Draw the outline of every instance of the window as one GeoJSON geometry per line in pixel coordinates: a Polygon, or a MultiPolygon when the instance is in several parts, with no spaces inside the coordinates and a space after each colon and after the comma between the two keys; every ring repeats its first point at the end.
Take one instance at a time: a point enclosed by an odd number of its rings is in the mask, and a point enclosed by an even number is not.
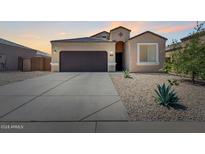
{"type": "Polygon", "coordinates": [[[137,64],[142,65],[146,65],[159,64],[158,53],[158,44],[156,43],[139,43],[137,47],[137,64]]]}

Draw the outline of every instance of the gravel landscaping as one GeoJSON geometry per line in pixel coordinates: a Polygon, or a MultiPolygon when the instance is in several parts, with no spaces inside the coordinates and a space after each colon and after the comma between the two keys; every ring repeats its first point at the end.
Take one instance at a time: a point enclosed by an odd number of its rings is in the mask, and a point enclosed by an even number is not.
{"type": "Polygon", "coordinates": [[[22,72],[18,71],[20,72],[0,72],[0,86],[8,84],[14,82],[21,81],[27,79],[34,78],[40,76],[46,75],[52,72],[45,72],[47,71],[42,72],[40,71],[26,72],[22,72]]]}
{"type": "Polygon", "coordinates": [[[132,79],[124,79],[123,74],[114,73],[110,75],[115,86],[128,112],[131,121],[205,121],[205,86],[198,84],[194,85],[183,78],[177,76],[160,73],[141,74],[135,73],[131,73],[132,79]],[[181,102],[187,109],[175,109],[171,108],[169,109],[163,106],[161,106],[154,101],[155,100],[153,96],[155,95],[154,90],[157,84],[166,83],[168,79],[175,79],[180,80],[180,86],[174,86],[177,93],[180,98],[181,102]]]}

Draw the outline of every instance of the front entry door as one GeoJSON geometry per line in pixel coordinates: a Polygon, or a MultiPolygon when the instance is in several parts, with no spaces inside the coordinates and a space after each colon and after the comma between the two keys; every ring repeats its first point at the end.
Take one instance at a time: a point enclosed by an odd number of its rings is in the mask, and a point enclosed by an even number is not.
{"type": "Polygon", "coordinates": [[[116,64],[117,62],[116,67],[116,71],[122,71],[122,61],[123,53],[122,52],[120,53],[116,53],[116,64]]]}

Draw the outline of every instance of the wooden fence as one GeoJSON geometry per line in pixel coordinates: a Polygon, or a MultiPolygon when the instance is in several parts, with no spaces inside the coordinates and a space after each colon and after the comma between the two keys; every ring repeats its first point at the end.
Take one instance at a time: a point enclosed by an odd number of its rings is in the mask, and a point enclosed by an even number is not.
{"type": "Polygon", "coordinates": [[[47,57],[33,57],[30,59],[24,59],[23,62],[23,71],[51,71],[51,67],[50,62],[51,62],[51,58],[47,57]]]}

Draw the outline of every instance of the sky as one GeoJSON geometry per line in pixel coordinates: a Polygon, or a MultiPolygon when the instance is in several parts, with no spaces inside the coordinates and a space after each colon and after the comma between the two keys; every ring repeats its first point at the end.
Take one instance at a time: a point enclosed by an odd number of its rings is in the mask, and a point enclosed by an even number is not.
{"type": "Polygon", "coordinates": [[[12,22],[0,21],[0,38],[2,38],[22,45],[42,51],[49,53],[51,52],[51,45],[49,41],[59,39],[65,39],[81,37],[87,37],[104,30],[109,31],[114,28],[118,26],[123,26],[131,30],[131,37],[141,33],[148,30],[154,32],[167,38],[167,45],[171,43],[173,39],[174,40],[180,40],[180,38],[184,37],[190,34],[193,30],[196,25],[196,21],[57,21],[59,22],[53,21],[22,21],[10,21],[12,22]]]}

